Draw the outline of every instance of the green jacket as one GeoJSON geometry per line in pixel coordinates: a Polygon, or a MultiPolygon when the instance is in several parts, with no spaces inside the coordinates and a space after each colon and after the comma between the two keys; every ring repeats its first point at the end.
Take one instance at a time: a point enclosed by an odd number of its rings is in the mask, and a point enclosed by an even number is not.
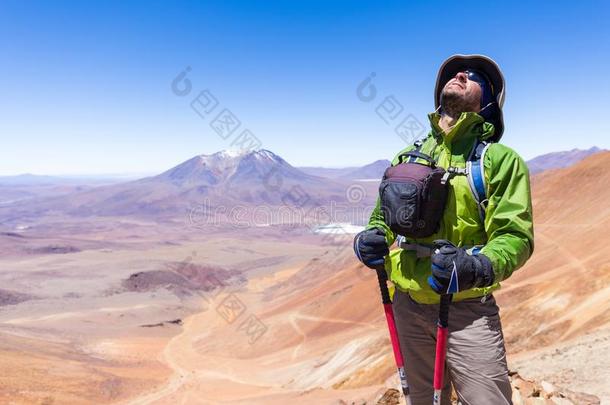
{"type": "MultiPolygon", "coordinates": [[[[483,162],[488,201],[484,224],[480,218],[476,202],[471,192],[466,175],[456,175],[451,178],[445,212],[438,232],[430,237],[413,240],[409,239],[409,243],[430,243],[436,239],[447,239],[459,246],[485,245],[480,252],[489,258],[493,266],[496,282],[492,286],[467,290],[453,295],[455,301],[482,296],[500,287],[499,282],[507,278],[527,261],[533,252],[534,242],[529,171],[524,161],[515,151],[499,143],[493,143],[487,149],[483,162]]],[[[420,150],[436,159],[440,167],[465,167],[467,158],[477,138],[484,141],[494,135],[494,126],[475,113],[469,112],[461,115],[454,127],[444,137],[438,123],[441,116],[437,113],[428,114],[432,128],[420,150]]],[[[416,252],[399,248],[393,250],[386,256],[385,265],[389,278],[399,290],[408,291],[415,301],[426,304],[439,303],[439,296],[428,286],[427,279],[431,272],[430,257],[416,258],[416,252]]],[[[385,231],[388,245],[392,245],[397,237],[384,222],[378,197],[376,206],[372,212],[367,228],[379,227],[385,231]]],[[[391,164],[396,165],[400,154],[415,148],[410,146],[397,153],[391,164]]]]}

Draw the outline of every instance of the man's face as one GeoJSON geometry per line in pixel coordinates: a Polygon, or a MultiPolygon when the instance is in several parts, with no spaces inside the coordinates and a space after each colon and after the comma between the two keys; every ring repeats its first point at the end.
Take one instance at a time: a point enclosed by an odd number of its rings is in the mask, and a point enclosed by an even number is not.
{"type": "Polygon", "coordinates": [[[463,112],[480,112],[481,86],[476,81],[469,80],[466,72],[458,72],[455,76],[446,83],[442,91],[441,102],[443,109],[446,113],[452,116],[457,116],[463,112]]]}

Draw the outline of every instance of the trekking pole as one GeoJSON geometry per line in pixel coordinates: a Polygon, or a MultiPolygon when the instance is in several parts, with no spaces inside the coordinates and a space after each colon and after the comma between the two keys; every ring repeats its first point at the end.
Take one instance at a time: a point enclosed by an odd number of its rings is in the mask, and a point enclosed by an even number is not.
{"type": "Polygon", "coordinates": [[[403,394],[407,405],[412,405],[409,393],[409,388],[404,367],[402,355],[400,348],[398,336],[395,324],[394,314],[387,284],[387,274],[384,267],[381,266],[376,268],[377,275],[383,304],[389,331],[392,346],[403,394]]]}
{"type": "Polygon", "coordinates": [[[435,359],[434,370],[433,389],[434,387],[433,405],[441,405],[441,396],[443,385],[444,372],[448,330],[448,321],[449,309],[452,298],[452,294],[443,294],[440,301],[439,316],[437,327],[437,335],[435,359]]]}

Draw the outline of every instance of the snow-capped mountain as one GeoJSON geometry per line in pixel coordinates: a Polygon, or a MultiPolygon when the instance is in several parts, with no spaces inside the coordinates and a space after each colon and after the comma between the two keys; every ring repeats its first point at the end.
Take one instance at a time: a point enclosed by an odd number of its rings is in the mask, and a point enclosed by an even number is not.
{"type": "Polygon", "coordinates": [[[198,155],[158,175],[123,183],[97,187],[88,190],[54,198],[34,199],[21,207],[13,207],[12,214],[40,214],[50,211],[60,211],[75,215],[141,215],[182,214],[192,206],[208,201],[212,205],[230,207],[237,204],[277,206],[295,204],[302,204],[312,206],[321,205],[331,200],[340,201],[345,199],[346,185],[340,182],[307,174],[292,166],[279,156],[268,150],[249,151],[222,151],[208,155],[198,155]]]}
{"type": "Polygon", "coordinates": [[[200,185],[215,186],[228,183],[243,183],[252,184],[258,181],[264,181],[273,177],[281,176],[282,180],[289,179],[307,182],[319,183],[322,179],[316,176],[306,174],[292,166],[279,156],[268,150],[263,149],[252,151],[241,151],[225,150],[209,155],[198,155],[154,177],[142,180],[142,181],[159,180],[166,180],[178,185],[200,185]]]}

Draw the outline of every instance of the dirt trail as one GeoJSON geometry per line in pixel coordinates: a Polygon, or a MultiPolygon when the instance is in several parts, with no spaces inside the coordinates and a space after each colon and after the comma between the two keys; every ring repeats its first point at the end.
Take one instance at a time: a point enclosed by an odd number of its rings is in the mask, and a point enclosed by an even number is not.
{"type": "MultiPolygon", "coordinates": [[[[172,403],[179,399],[183,404],[189,397],[190,393],[198,393],[192,396],[199,398],[198,403],[202,403],[201,399],[206,393],[217,389],[213,381],[217,380],[242,385],[250,385],[255,386],[255,382],[242,379],[228,365],[241,362],[231,358],[203,353],[197,349],[197,343],[208,335],[206,328],[213,324],[218,315],[209,309],[187,317],[183,322],[183,329],[181,333],[170,339],[161,354],[161,360],[174,372],[165,384],[151,392],[145,393],[124,403],[129,405],[160,404],[172,403]]],[[[225,385],[228,389],[231,385],[225,385]]]]}
{"type": "Polygon", "coordinates": [[[152,392],[126,402],[126,404],[135,405],[152,404],[163,399],[176,392],[186,381],[190,376],[189,371],[180,366],[178,358],[186,351],[190,354],[195,354],[190,341],[190,337],[193,324],[197,321],[195,314],[184,321],[182,333],[174,337],[169,341],[162,354],[163,360],[173,371],[172,375],[164,386],[152,392]]]}
{"type": "Polygon", "coordinates": [[[148,405],[173,403],[186,404],[206,404],[225,403],[229,401],[247,401],[249,397],[252,402],[263,403],[268,395],[300,395],[301,391],[282,387],[280,382],[273,379],[273,366],[268,364],[276,362],[279,357],[303,362],[308,350],[303,350],[307,340],[307,332],[299,325],[299,321],[308,321],[318,325],[323,323],[344,324],[352,324],[362,328],[376,330],[375,325],[363,322],[307,315],[296,312],[289,315],[285,319],[300,338],[295,346],[280,352],[275,352],[268,350],[260,350],[260,355],[253,359],[239,359],[199,350],[198,343],[207,338],[211,330],[221,335],[227,326],[219,323],[218,314],[211,310],[206,310],[185,318],[182,332],[169,340],[161,354],[161,360],[173,371],[171,376],[162,386],[122,403],[126,405],[148,405]],[[226,401],[220,390],[226,390],[226,401]]]}

